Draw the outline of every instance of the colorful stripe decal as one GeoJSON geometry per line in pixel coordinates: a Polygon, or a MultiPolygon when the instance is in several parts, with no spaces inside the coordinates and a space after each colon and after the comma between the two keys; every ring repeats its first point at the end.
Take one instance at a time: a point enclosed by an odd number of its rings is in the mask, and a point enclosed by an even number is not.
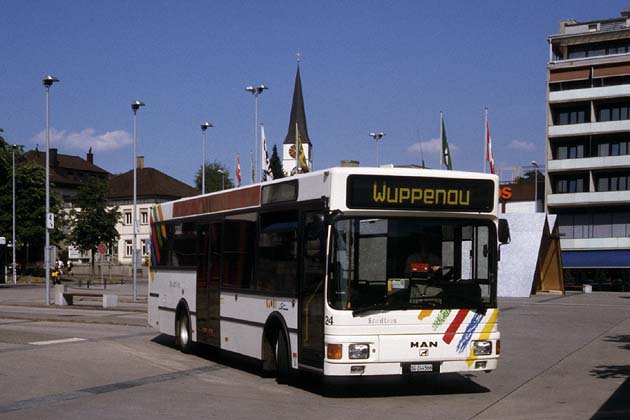
{"type": "Polygon", "coordinates": [[[479,313],[475,313],[472,319],[468,325],[465,331],[457,345],[457,349],[456,349],[458,353],[463,353],[469,344],[473,334],[479,325],[484,316],[484,314],[479,313]]]}
{"type": "Polygon", "coordinates": [[[449,315],[450,315],[451,311],[450,309],[443,309],[441,310],[440,310],[435,320],[432,325],[433,329],[436,330],[445,322],[449,315]]]}
{"type": "MultiPolygon", "coordinates": [[[[498,308],[494,309],[492,314],[484,326],[477,340],[487,340],[490,336],[490,334],[498,319],[499,312],[498,308]]],[[[471,345],[469,357],[466,360],[468,367],[471,367],[474,362],[478,357],[474,355],[474,351],[471,345]]]]}
{"type": "Polygon", "coordinates": [[[418,315],[418,320],[422,320],[427,317],[430,316],[433,311],[429,309],[423,309],[418,315]]]}
{"type": "Polygon", "coordinates": [[[450,344],[454,337],[459,327],[460,327],[469,311],[468,309],[460,309],[451,323],[448,327],[442,339],[446,344],[450,344]]]}
{"type": "MultiPolygon", "coordinates": [[[[164,219],[162,211],[161,205],[157,205],[158,219],[159,221],[163,221],[164,219]]],[[[165,226],[162,223],[161,228],[162,237],[165,239],[167,238],[165,226]]]]}

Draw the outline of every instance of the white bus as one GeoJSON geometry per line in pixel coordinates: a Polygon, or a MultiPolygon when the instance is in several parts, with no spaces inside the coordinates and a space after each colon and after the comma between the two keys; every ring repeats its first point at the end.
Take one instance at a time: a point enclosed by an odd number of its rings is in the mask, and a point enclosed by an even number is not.
{"type": "Polygon", "coordinates": [[[268,182],[159,204],[151,210],[151,264],[149,284],[149,324],[163,333],[175,336],[176,344],[187,353],[195,341],[259,360],[263,370],[275,372],[283,380],[297,370],[306,370],[329,376],[391,375],[495,370],[500,351],[497,299],[497,265],[500,243],[509,241],[509,227],[497,217],[498,177],[489,174],[402,168],[333,168],[268,182]]]}

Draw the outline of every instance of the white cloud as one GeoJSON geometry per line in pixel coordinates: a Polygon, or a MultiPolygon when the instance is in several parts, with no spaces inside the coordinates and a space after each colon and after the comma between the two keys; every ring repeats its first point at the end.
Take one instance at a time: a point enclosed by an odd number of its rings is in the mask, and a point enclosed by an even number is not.
{"type": "MultiPolygon", "coordinates": [[[[93,128],[87,128],[79,132],[68,132],[65,130],[59,130],[52,128],[50,130],[50,141],[51,147],[55,147],[61,149],[61,151],[69,150],[86,151],[90,148],[95,152],[104,152],[116,150],[131,144],[133,140],[131,134],[123,130],[108,131],[99,135],[93,128]]],[[[33,142],[39,144],[40,149],[45,148],[45,129],[34,137],[33,142]]]]}
{"type": "MultiPolygon", "coordinates": [[[[440,138],[436,138],[426,141],[417,142],[408,147],[407,152],[417,154],[422,153],[423,155],[436,156],[440,156],[442,152],[442,143],[440,138]]],[[[458,146],[454,144],[449,142],[449,149],[452,154],[459,150],[458,146]]]]}
{"type": "Polygon", "coordinates": [[[508,146],[509,149],[520,150],[528,151],[532,151],[536,149],[536,145],[533,142],[517,140],[512,140],[508,146]]]}

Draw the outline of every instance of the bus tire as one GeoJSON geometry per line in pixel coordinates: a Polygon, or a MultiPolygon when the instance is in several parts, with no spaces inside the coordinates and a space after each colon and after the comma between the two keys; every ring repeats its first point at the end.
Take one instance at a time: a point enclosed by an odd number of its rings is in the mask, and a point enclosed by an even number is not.
{"type": "Polygon", "coordinates": [[[185,309],[179,312],[176,318],[176,326],[175,330],[176,336],[176,343],[182,352],[188,354],[192,352],[193,343],[192,342],[191,326],[190,317],[185,309]]]}
{"type": "Polygon", "coordinates": [[[288,342],[284,332],[278,332],[278,336],[276,348],[276,363],[277,379],[278,383],[285,384],[289,383],[292,375],[292,371],[290,361],[288,342]]]}

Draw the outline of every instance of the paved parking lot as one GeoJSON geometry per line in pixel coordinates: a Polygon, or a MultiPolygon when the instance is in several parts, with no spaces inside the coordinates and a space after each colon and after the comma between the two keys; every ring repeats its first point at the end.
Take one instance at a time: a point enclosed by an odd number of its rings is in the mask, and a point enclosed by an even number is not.
{"type": "Polygon", "coordinates": [[[89,301],[76,308],[44,307],[42,288],[0,288],[0,419],[111,418],[151,419],[155,418],[310,419],[426,418],[431,419],[523,419],[630,418],[630,294],[599,293],[500,300],[501,315],[502,353],[499,367],[495,372],[470,375],[450,374],[437,377],[393,378],[361,381],[357,383],[324,384],[310,375],[289,386],[277,384],[274,379],[262,377],[255,367],[239,359],[227,358],[202,347],[194,355],[184,355],[173,348],[171,339],[145,326],[144,303],[131,303],[115,310],[104,310],[89,301]]]}

